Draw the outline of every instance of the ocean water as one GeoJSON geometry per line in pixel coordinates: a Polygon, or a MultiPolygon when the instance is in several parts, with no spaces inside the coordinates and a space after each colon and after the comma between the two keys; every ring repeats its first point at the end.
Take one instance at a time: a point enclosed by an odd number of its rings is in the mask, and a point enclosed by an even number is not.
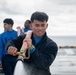
{"type": "Polygon", "coordinates": [[[76,36],[49,36],[52,40],[56,42],[58,46],[76,46],[76,36]]]}

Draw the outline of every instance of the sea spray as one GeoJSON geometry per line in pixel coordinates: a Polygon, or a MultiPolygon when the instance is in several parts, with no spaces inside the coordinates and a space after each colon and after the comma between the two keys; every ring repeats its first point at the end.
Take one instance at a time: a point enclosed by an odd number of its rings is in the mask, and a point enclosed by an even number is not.
{"type": "Polygon", "coordinates": [[[18,60],[14,71],[14,75],[27,75],[27,73],[24,67],[24,65],[22,61],[20,59],[19,62],[18,60]]]}

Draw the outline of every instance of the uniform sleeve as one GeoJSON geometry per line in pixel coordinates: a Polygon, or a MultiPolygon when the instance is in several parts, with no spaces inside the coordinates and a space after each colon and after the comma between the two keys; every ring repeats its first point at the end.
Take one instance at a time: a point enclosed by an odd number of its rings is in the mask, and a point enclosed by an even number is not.
{"type": "Polygon", "coordinates": [[[12,46],[17,48],[19,52],[22,45],[24,37],[20,36],[18,37],[15,39],[14,39],[9,42],[8,43],[6,46],[6,50],[8,50],[8,47],[12,46]]]}
{"type": "Polygon", "coordinates": [[[0,61],[2,61],[3,51],[3,41],[2,43],[3,39],[2,41],[2,36],[0,34],[0,61]]]}
{"type": "Polygon", "coordinates": [[[39,50],[35,50],[32,54],[31,56],[35,65],[38,67],[45,69],[49,67],[53,62],[56,56],[58,48],[56,44],[54,43],[53,42],[51,46],[51,43],[46,49],[44,52],[40,52],[39,50]]]}

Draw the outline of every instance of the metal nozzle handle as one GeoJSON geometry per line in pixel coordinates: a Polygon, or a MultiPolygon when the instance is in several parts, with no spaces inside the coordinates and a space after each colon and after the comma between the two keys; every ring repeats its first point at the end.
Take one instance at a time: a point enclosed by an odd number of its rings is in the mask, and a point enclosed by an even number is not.
{"type": "Polygon", "coordinates": [[[29,59],[30,57],[30,50],[26,50],[28,51],[28,56],[26,56],[26,51],[24,52],[17,52],[17,55],[20,55],[18,57],[22,58],[23,59],[29,59]]]}

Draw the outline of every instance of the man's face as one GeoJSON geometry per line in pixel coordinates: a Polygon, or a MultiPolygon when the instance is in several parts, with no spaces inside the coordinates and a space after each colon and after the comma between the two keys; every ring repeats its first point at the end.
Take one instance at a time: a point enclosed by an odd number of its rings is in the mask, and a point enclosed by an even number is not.
{"type": "Polygon", "coordinates": [[[9,30],[10,26],[9,24],[5,23],[4,24],[4,30],[9,30]]]}
{"type": "Polygon", "coordinates": [[[44,34],[48,26],[47,22],[45,21],[41,22],[43,21],[34,20],[32,24],[31,23],[31,27],[35,37],[42,37],[44,34]]]}
{"type": "Polygon", "coordinates": [[[28,21],[26,21],[24,25],[25,28],[30,28],[30,25],[28,21]]]}

